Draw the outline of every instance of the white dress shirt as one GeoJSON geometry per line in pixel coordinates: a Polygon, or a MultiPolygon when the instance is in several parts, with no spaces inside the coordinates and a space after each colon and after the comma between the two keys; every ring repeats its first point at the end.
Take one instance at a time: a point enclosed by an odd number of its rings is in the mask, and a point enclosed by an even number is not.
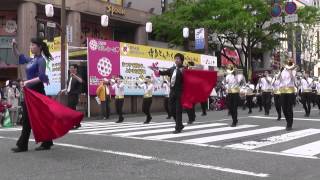
{"type": "Polygon", "coordinates": [[[300,85],[301,92],[311,92],[312,90],[312,83],[313,79],[311,78],[306,78],[308,79],[302,78],[301,81],[301,87],[300,85]]]}
{"type": "Polygon", "coordinates": [[[124,95],[124,84],[122,82],[118,84],[119,83],[117,83],[113,85],[112,84],[112,89],[116,90],[115,91],[116,98],[118,96],[123,97],[124,95]]]}
{"type": "Polygon", "coordinates": [[[281,72],[280,77],[280,88],[294,88],[295,86],[295,77],[296,71],[294,70],[289,70],[285,69],[281,72]]]}
{"type": "Polygon", "coordinates": [[[271,91],[272,89],[272,85],[271,84],[272,78],[268,76],[266,77],[261,78],[261,87],[262,91],[271,91]]]}

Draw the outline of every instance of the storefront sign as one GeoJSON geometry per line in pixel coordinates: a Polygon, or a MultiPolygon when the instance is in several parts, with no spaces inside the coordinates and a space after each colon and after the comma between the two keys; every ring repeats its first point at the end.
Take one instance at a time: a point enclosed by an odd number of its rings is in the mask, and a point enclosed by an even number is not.
{"type": "Polygon", "coordinates": [[[118,42],[102,40],[98,39],[88,38],[87,43],[88,41],[88,72],[89,80],[88,84],[89,88],[88,87],[90,96],[91,95],[95,95],[96,94],[96,90],[100,82],[103,78],[107,78],[110,79],[114,76],[116,76],[120,74],[120,43],[118,42]]]}
{"type": "Polygon", "coordinates": [[[15,36],[17,32],[17,14],[16,12],[8,11],[0,11],[0,36],[15,36]]]}
{"type": "Polygon", "coordinates": [[[116,6],[109,4],[106,8],[108,13],[111,13],[111,15],[117,14],[118,15],[125,15],[126,13],[124,8],[116,6]]]}

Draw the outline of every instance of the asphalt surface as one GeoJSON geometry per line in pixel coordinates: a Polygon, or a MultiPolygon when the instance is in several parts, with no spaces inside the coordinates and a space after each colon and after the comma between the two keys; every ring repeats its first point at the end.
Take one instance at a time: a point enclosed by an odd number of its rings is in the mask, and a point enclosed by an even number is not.
{"type": "MultiPolygon", "coordinates": [[[[198,111],[196,121],[193,125],[187,125],[181,134],[172,135],[174,125],[173,120],[167,120],[163,114],[153,115],[152,123],[148,125],[143,125],[144,116],[126,116],[124,124],[114,124],[115,118],[108,120],[100,120],[96,118],[86,119],[82,124],[82,128],[71,132],[62,138],[54,141],[55,144],[51,150],[38,152],[33,149],[38,146],[31,138],[28,152],[18,153],[12,153],[9,149],[15,146],[16,140],[20,134],[20,127],[8,128],[0,128],[0,180],[40,180],[44,179],[51,180],[66,180],[70,179],[85,180],[189,180],[199,179],[204,180],[254,180],[258,179],[277,180],[320,180],[320,117],[319,110],[315,109],[311,112],[311,116],[306,118],[300,105],[295,108],[293,130],[288,132],[284,130],[286,124],[285,120],[277,121],[273,107],[270,115],[266,116],[256,108],[251,115],[239,108],[239,125],[235,128],[230,128],[231,120],[226,111],[209,111],[207,116],[202,116],[198,111]]],[[[187,123],[187,117],[184,113],[183,121],[187,123]]]]}

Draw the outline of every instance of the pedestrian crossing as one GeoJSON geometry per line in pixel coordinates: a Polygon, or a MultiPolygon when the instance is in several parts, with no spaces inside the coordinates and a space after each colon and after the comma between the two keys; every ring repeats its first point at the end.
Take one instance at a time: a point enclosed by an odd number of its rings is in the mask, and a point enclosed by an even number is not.
{"type": "Polygon", "coordinates": [[[175,122],[153,122],[149,124],[145,124],[134,122],[117,123],[109,122],[84,122],[81,128],[69,132],[75,134],[100,135],[107,135],[126,138],[132,138],[153,141],[161,141],[188,144],[192,144],[202,146],[208,146],[234,149],[247,151],[264,152],[271,154],[279,153],[283,155],[312,158],[320,158],[320,129],[311,128],[307,129],[297,129],[289,132],[285,131],[285,127],[280,126],[264,127],[254,124],[243,124],[235,127],[231,127],[226,123],[207,123],[201,122],[190,125],[184,124],[185,126],[182,133],[174,134],[172,132],[175,126],[175,122]],[[282,145],[288,143],[286,147],[282,145]]]}

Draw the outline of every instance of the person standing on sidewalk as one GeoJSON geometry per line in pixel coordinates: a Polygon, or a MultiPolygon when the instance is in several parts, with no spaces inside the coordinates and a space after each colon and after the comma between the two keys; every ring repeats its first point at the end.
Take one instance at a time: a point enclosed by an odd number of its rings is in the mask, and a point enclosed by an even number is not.
{"type": "MultiPolygon", "coordinates": [[[[72,109],[76,111],[76,107],[79,101],[79,95],[81,92],[81,85],[83,82],[82,78],[78,75],[78,65],[76,64],[71,64],[69,68],[70,74],[67,82],[67,89],[63,90],[67,95],[68,102],[67,106],[72,109]]],[[[79,124],[74,127],[76,129],[82,126],[79,124]]]]}
{"type": "Polygon", "coordinates": [[[109,86],[110,85],[108,79],[104,78],[101,82],[96,91],[96,95],[97,95],[101,103],[100,105],[101,109],[101,113],[103,120],[108,119],[109,119],[110,113],[110,106],[111,96],[109,86]]]}

